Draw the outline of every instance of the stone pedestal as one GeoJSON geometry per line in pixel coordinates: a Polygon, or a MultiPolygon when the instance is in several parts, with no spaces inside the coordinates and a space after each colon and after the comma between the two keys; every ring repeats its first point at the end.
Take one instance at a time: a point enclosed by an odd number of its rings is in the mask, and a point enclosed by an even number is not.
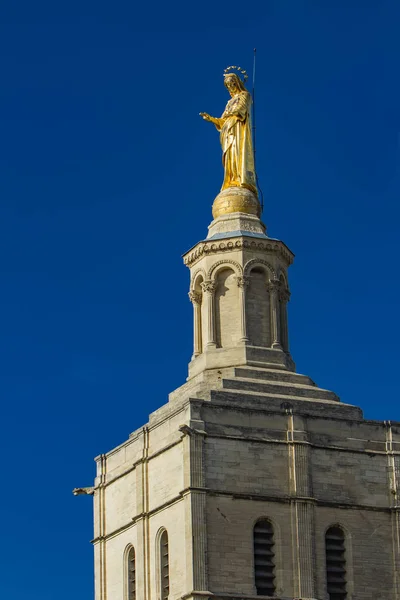
{"type": "Polygon", "coordinates": [[[242,213],[254,215],[259,217],[261,213],[260,205],[256,194],[248,189],[241,187],[231,187],[221,191],[217,196],[214,201],[212,209],[213,218],[221,217],[220,216],[239,212],[242,213]]]}

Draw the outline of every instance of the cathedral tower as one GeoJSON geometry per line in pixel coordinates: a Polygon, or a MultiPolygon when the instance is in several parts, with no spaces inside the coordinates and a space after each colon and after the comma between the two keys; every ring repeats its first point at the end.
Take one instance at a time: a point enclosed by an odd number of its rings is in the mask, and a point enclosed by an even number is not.
{"type": "Polygon", "coordinates": [[[94,488],[79,491],[94,494],[95,600],[255,600],[259,597],[286,600],[400,600],[399,563],[400,423],[364,421],[360,408],[342,403],[333,392],[320,388],[308,376],[297,373],[290,353],[287,305],[290,296],[288,270],[294,256],[282,241],[268,237],[260,216],[249,135],[249,96],[241,78],[228,71],[224,80],[231,97],[221,119],[202,113],[221,133],[225,177],[223,186],[213,205],[213,218],[206,237],[183,256],[190,271],[189,297],[193,305],[193,354],[186,383],[170,394],[167,403],[150,415],[148,423],[130,435],[122,445],[96,458],[97,472],[94,488]]]}
{"type": "MultiPolygon", "coordinates": [[[[183,257],[191,272],[190,297],[194,307],[194,353],[189,368],[189,377],[193,376],[205,370],[220,367],[251,364],[255,366],[295,369],[289,351],[287,316],[287,304],[289,297],[287,270],[293,259],[292,253],[281,241],[268,238],[264,226],[257,215],[229,211],[226,206],[224,210],[214,208],[215,220],[210,224],[207,239],[199,243],[183,257]]],[[[252,193],[238,189],[233,197],[235,200],[245,198],[252,193]]]]}

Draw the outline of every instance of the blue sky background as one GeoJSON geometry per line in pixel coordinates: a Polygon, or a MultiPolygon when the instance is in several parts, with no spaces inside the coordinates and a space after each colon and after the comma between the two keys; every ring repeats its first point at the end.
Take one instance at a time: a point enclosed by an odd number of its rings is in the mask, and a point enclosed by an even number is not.
{"type": "Polygon", "coordinates": [[[399,210],[400,4],[394,0],[360,0],[221,2],[131,2],[15,0],[0,7],[0,214],[1,296],[0,379],[2,406],[1,579],[0,598],[42,600],[93,598],[91,498],[71,496],[73,487],[91,485],[94,475],[93,457],[114,447],[145,422],[149,413],[167,401],[167,394],[185,381],[192,344],[192,315],[188,297],[188,274],[180,255],[207,234],[213,200],[222,182],[218,134],[197,115],[202,110],[219,116],[227,100],[221,73],[227,65],[239,64],[251,71],[253,46],[257,46],[257,152],[259,176],[265,195],[264,217],[270,235],[282,239],[297,255],[291,271],[290,335],[292,352],[299,370],[340,395],[343,401],[363,406],[367,418],[400,420],[398,381],[399,347],[399,210]]]}

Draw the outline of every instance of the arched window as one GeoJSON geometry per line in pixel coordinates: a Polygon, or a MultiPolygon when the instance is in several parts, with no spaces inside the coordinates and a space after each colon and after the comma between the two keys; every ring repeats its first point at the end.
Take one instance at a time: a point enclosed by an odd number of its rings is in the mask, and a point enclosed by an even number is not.
{"type": "Polygon", "coordinates": [[[165,529],[160,536],[160,549],[159,547],[160,555],[160,580],[161,596],[161,600],[168,600],[169,592],[169,554],[168,539],[168,535],[165,529]]]}
{"type": "Polygon", "coordinates": [[[325,536],[326,562],[327,592],[330,600],[346,600],[347,596],[346,585],[346,561],[345,536],[343,530],[337,526],[333,526],[328,529],[325,536]]]}
{"type": "Polygon", "coordinates": [[[274,558],[275,554],[274,549],[274,534],[273,527],[270,521],[266,520],[260,520],[255,524],[253,533],[254,547],[254,572],[257,595],[273,596],[276,590],[275,581],[275,565],[274,558]]]}
{"type": "Polygon", "coordinates": [[[126,557],[127,563],[127,567],[126,571],[127,577],[127,597],[126,595],[127,600],[136,600],[136,572],[135,555],[135,551],[133,547],[131,547],[128,552],[126,557]]]}

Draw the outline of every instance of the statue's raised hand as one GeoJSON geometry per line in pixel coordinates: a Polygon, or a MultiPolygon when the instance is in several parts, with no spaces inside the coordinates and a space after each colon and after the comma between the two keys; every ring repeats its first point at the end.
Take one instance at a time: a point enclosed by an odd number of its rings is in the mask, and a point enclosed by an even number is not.
{"type": "Polygon", "coordinates": [[[213,121],[213,117],[212,117],[207,113],[202,112],[198,114],[200,114],[200,115],[204,120],[212,122],[213,121]]]}

